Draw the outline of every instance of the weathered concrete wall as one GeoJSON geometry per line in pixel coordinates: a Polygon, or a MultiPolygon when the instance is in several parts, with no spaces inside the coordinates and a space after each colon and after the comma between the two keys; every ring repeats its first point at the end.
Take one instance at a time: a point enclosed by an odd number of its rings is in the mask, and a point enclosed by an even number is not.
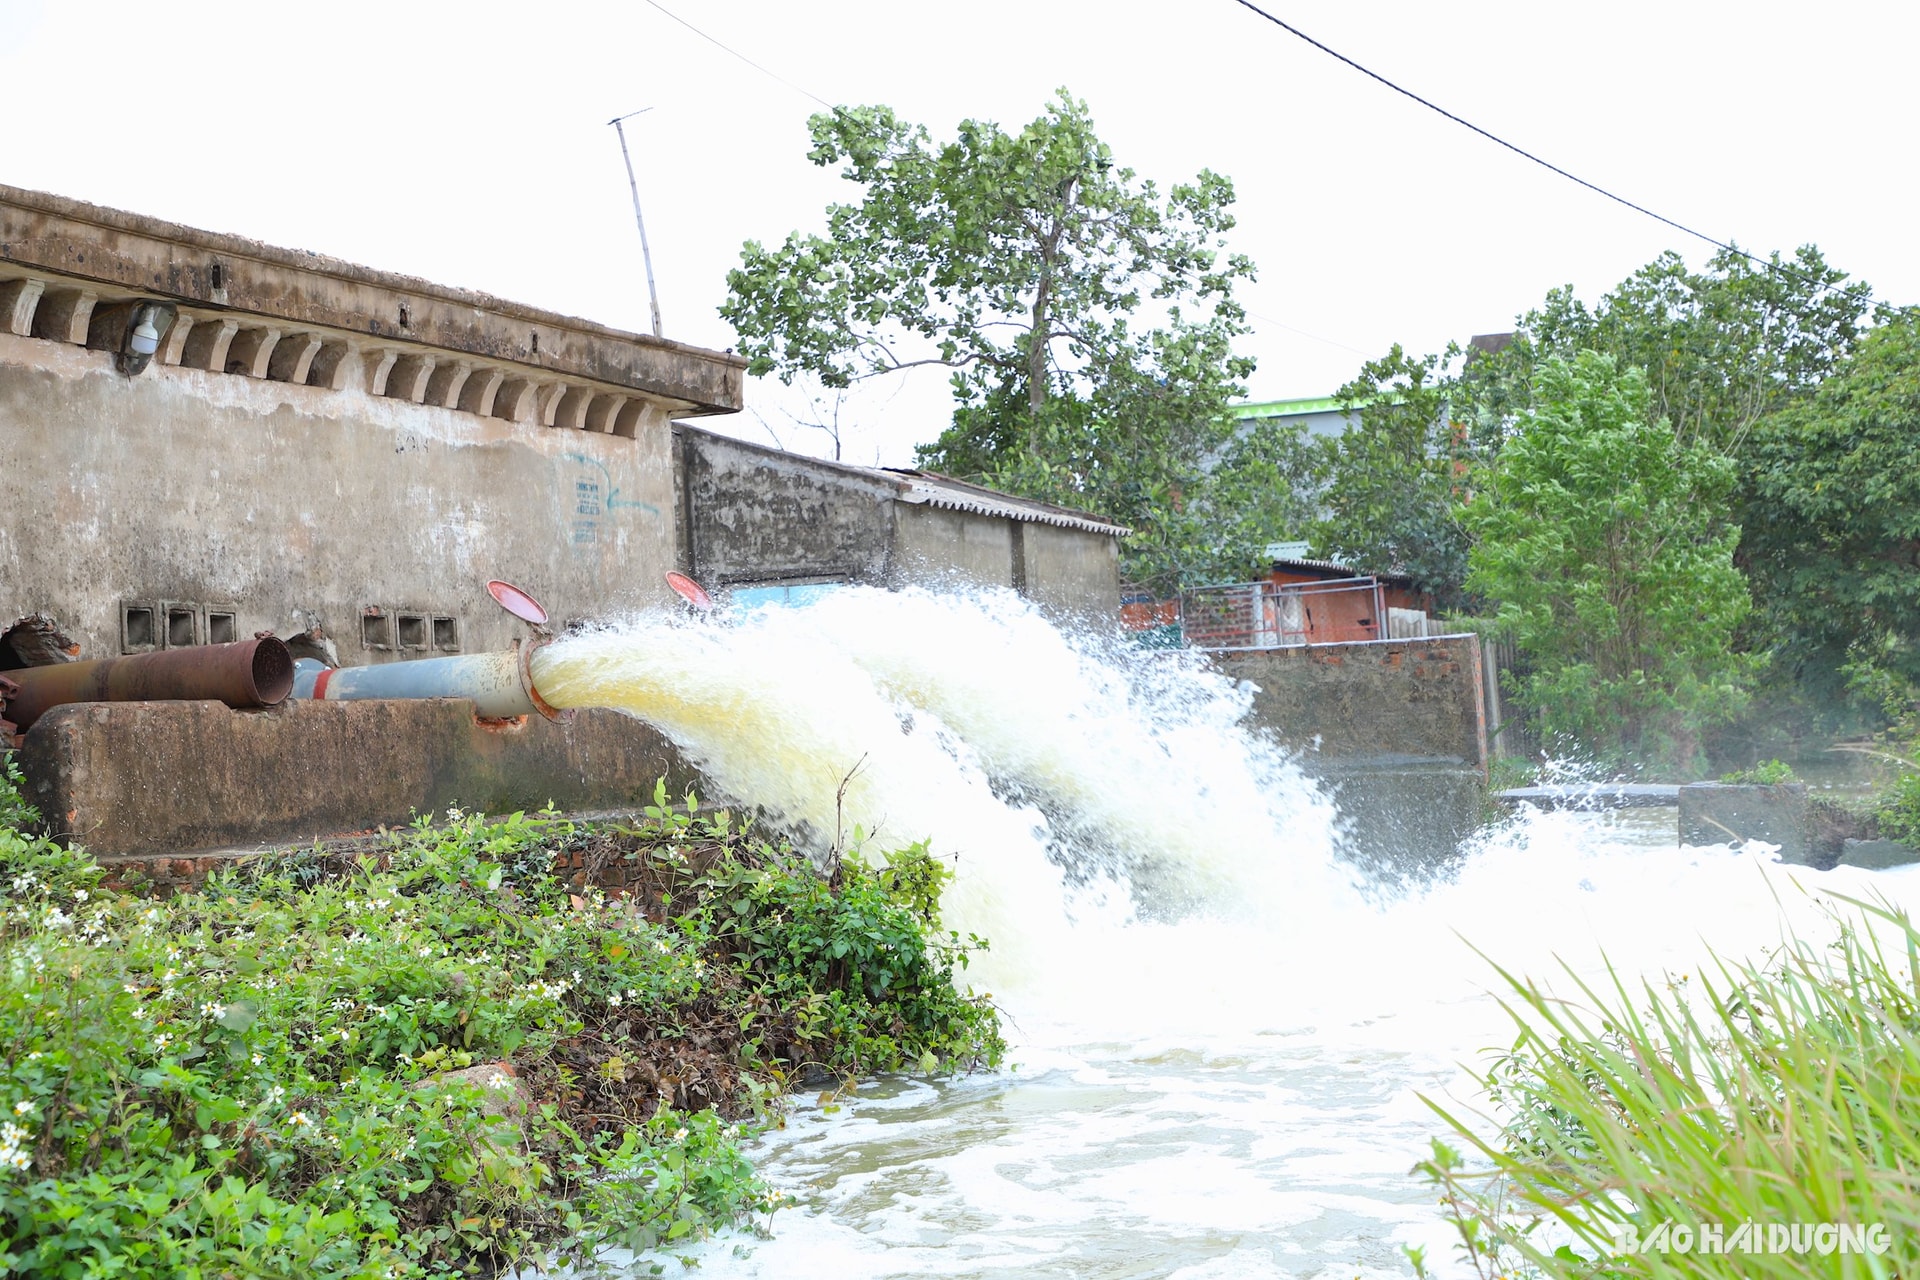
{"type": "Polygon", "coordinates": [[[437,644],[430,626],[417,636],[362,619],[368,610],[453,620],[445,649],[504,648],[522,629],[484,594],[486,578],[518,581],[544,600],[557,620],[596,616],[666,600],[660,574],[672,564],[673,510],[664,419],[628,438],[588,431],[560,431],[381,397],[172,367],[151,367],[136,379],[115,372],[108,353],[0,333],[0,437],[7,444],[0,491],[0,622],[38,610],[57,618],[93,658],[122,652],[124,608],[185,606],[206,642],[207,610],[231,613],[238,638],[266,628],[285,636],[322,627],[345,665],[419,655],[437,644]],[[410,652],[399,647],[416,638],[427,647],[410,652]]]}
{"type": "Polygon", "coordinates": [[[1255,684],[1251,722],[1299,752],[1301,767],[1330,786],[1347,824],[1349,855],[1382,873],[1418,875],[1455,857],[1461,842],[1481,824],[1488,801],[1485,785],[1486,744],[1476,635],[1219,653],[1214,661],[1227,675],[1255,684]]]}
{"type": "Polygon", "coordinates": [[[1461,844],[1478,830],[1487,816],[1485,778],[1480,770],[1460,765],[1343,760],[1314,756],[1305,761],[1309,772],[1330,787],[1344,822],[1346,851],[1381,879],[1416,877],[1457,859],[1461,844]]]}
{"type": "Polygon", "coordinates": [[[1010,587],[1014,584],[1014,546],[1012,520],[920,505],[896,505],[892,578],[898,584],[918,583],[942,586],[1010,587]]]}
{"type": "Polygon", "coordinates": [[[680,431],[676,443],[683,469],[681,518],[687,533],[683,550],[688,572],[711,587],[799,578],[822,578],[879,584],[887,582],[892,551],[895,486],[848,471],[827,471],[807,459],[701,432],[680,431]]]}
{"type": "Polygon", "coordinates": [[[1758,840],[1780,846],[1780,859],[1789,863],[1832,866],[1835,860],[1830,850],[1825,857],[1815,851],[1808,788],[1803,782],[1756,785],[1700,782],[1678,788],[1678,835],[1684,845],[1707,845],[1758,840]]]}
{"type": "Polygon", "coordinates": [[[676,794],[700,782],[694,770],[663,735],[637,719],[607,710],[581,711],[562,724],[535,718],[506,725],[475,722],[471,703],[460,700],[290,702],[270,711],[237,712],[213,702],[74,704],[52,710],[31,728],[21,754],[28,795],[57,830],[100,856],[171,855],[216,848],[305,841],[407,822],[418,813],[440,813],[451,805],[488,814],[537,809],[549,803],[568,811],[614,810],[650,802],[655,781],[664,776],[676,794]]]}
{"type": "Polygon", "coordinates": [[[669,600],[660,576],[674,556],[670,416],[738,410],[745,367],[740,358],[628,333],[475,293],[34,192],[0,188],[0,628],[22,614],[46,612],[92,657],[244,637],[256,630],[322,633],[318,655],[347,664],[506,645],[519,630],[484,595],[485,578],[508,577],[544,599],[560,622],[669,600]],[[131,358],[134,333],[145,332],[151,357],[131,358]]]}
{"type": "Polygon", "coordinates": [[[1465,635],[1398,641],[1380,641],[1222,653],[1214,661],[1227,675],[1255,684],[1253,719],[1290,746],[1334,759],[1448,762],[1483,770],[1486,758],[1478,637],[1465,635]]]}
{"type": "Polygon", "coordinates": [[[1024,577],[1022,589],[1026,595],[1054,614],[1103,621],[1109,628],[1120,613],[1118,539],[1090,537],[1082,533],[1031,522],[1022,526],[1021,536],[1024,577]]]}
{"type": "Polygon", "coordinates": [[[756,585],[800,580],[902,585],[1015,587],[1058,616],[1111,626],[1119,613],[1116,527],[1087,517],[920,472],[893,472],[826,462],[683,426],[674,431],[675,500],[679,531],[675,551],[678,567],[713,587],[756,585]]]}

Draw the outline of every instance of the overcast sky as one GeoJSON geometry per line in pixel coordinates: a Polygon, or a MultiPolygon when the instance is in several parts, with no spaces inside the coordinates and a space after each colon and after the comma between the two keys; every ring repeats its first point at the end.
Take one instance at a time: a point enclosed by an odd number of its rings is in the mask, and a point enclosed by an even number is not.
{"type": "MultiPolygon", "coordinates": [[[[643,332],[649,321],[637,236],[610,116],[652,105],[629,125],[668,337],[719,348],[734,341],[716,311],[741,242],[818,226],[823,205],[848,190],[804,159],[810,98],[716,48],[646,3],[262,3],[0,0],[0,180],[460,285],[643,332]]],[[[1326,394],[1395,340],[1420,351],[1496,330],[1561,282],[1592,298],[1664,248],[1701,259],[1709,250],[1491,145],[1369,81],[1228,0],[1175,3],[1003,0],[934,5],[870,0],[662,0],[668,9],[795,85],[834,103],[885,103],[943,136],[964,116],[1024,124],[1059,85],[1086,99],[1119,161],[1167,184],[1207,166],[1233,177],[1240,195],[1235,245],[1261,268],[1243,299],[1255,314],[1256,399],[1326,394]]],[[[1812,241],[1886,300],[1920,301],[1912,131],[1920,6],[1845,2],[1795,6],[1632,0],[1603,4],[1268,1],[1265,6],[1347,55],[1544,158],[1706,233],[1764,252],[1812,241]]],[[[899,465],[946,424],[945,389],[934,376],[898,395],[868,392],[847,407],[848,460],[899,465]]],[[[826,438],[791,425],[792,393],[756,384],[748,397],[786,447],[822,452],[826,438]]],[[[760,421],[708,423],[766,441],[760,421]]]]}

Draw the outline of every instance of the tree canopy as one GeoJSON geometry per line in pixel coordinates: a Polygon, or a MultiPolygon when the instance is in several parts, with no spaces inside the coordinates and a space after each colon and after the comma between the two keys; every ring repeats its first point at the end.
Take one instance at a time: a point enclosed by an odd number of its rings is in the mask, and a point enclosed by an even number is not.
{"type": "Polygon", "coordinates": [[[1164,190],[1116,163],[1083,104],[1062,90],[1040,117],[1014,133],[988,121],[966,120],[945,143],[881,105],[840,109],[811,117],[812,159],[864,189],[859,201],[829,206],[825,234],[793,233],[776,248],[748,242],[723,309],[755,374],[813,375],[832,388],[925,365],[947,369],[957,405],[951,425],[921,452],[921,464],[1028,496],[1094,509],[1136,527],[1126,551],[1134,576],[1170,585],[1196,555],[1192,523],[1180,515],[1204,480],[1206,462],[1232,434],[1227,409],[1253,364],[1232,349],[1246,325],[1232,288],[1254,274],[1248,259],[1226,251],[1233,184],[1212,171],[1164,190]]]}
{"type": "Polygon", "coordinates": [[[1681,441],[1663,419],[1650,418],[1648,375],[1600,353],[1582,352],[1570,359],[1553,356],[1536,367],[1533,401],[1462,515],[1474,537],[1469,585],[1498,604],[1498,619],[1533,665],[1520,691],[1549,743],[1571,739],[1599,752],[1692,761],[1703,729],[1738,712],[1747,662],[1732,652],[1730,640],[1749,606],[1747,587],[1731,556],[1740,532],[1723,517],[1736,477],[1734,463],[1697,441],[1681,441]]]}
{"type": "Polygon", "coordinates": [[[1519,318],[1514,342],[1492,358],[1474,361],[1463,376],[1458,417],[1470,419],[1469,406],[1481,410],[1481,422],[1524,409],[1532,393],[1532,369],[1542,360],[1586,350],[1602,352],[1648,373],[1648,416],[1669,421],[1678,439],[1703,441],[1720,452],[1737,453],[1746,433],[1760,417],[1808,393],[1838,366],[1858,341],[1870,305],[1871,288],[1828,264],[1817,246],[1804,245],[1788,260],[1776,252],[1761,263],[1738,251],[1721,250],[1696,272],[1676,253],[1666,252],[1638,270],[1590,309],[1566,286],[1551,291],[1542,305],[1519,318]]]}
{"type": "Polygon", "coordinates": [[[1411,357],[1396,343],[1385,357],[1365,363],[1357,377],[1340,389],[1336,399],[1351,424],[1343,434],[1324,443],[1320,469],[1324,491],[1322,515],[1310,528],[1315,551],[1368,572],[1404,572],[1445,607],[1457,606],[1467,569],[1467,538],[1456,511],[1468,477],[1466,443],[1455,436],[1449,411],[1450,386],[1444,356],[1411,357]]]}
{"type": "Polygon", "coordinates": [[[1749,526],[1744,550],[1762,603],[1773,613],[1780,660],[1802,680],[1834,672],[1863,676],[1876,669],[1911,685],[1920,684],[1920,312],[1910,311],[1869,332],[1857,351],[1810,395],[1760,421],[1745,452],[1749,526]]]}

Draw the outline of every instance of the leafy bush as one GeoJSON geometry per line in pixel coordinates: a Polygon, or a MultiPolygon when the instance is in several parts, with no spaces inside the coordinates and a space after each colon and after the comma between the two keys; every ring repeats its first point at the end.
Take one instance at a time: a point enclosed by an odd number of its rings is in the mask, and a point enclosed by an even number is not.
{"type": "Polygon", "coordinates": [[[1920,934],[1904,915],[1872,907],[1861,920],[1844,921],[1830,946],[1791,942],[1769,963],[1721,967],[1718,978],[1631,989],[1618,978],[1603,992],[1581,981],[1579,1004],[1557,999],[1530,982],[1503,973],[1516,997],[1517,1040],[1480,1078],[1499,1110],[1498,1131],[1435,1106],[1478,1159],[1476,1168],[1444,1141],[1420,1168],[1440,1190],[1467,1260],[1480,1275],[1566,1277],[1717,1276],[1912,1275],[1920,1265],[1920,1204],[1909,1174],[1920,1142],[1920,934]],[[1695,1242],[1703,1225],[1723,1228],[1723,1247],[1743,1224],[1840,1224],[1874,1230],[1890,1251],[1847,1254],[1754,1250],[1636,1252],[1615,1247],[1628,1231],[1644,1242],[1664,1223],[1685,1227],[1695,1242]],[[1891,926],[1891,949],[1877,937],[1873,926],[1891,926]]]}
{"type": "Polygon", "coordinates": [[[1737,770],[1724,774],[1719,781],[1730,784],[1761,785],[1776,785],[1799,781],[1792,767],[1777,759],[1770,759],[1745,769],[1737,770]]]}
{"type": "Polygon", "coordinates": [[[966,949],[930,931],[940,876],[917,849],[879,870],[848,863],[836,884],[790,850],[757,840],[729,818],[667,804],[663,788],[638,825],[615,832],[585,830],[552,815],[421,822],[375,853],[350,861],[316,852],[262,861],[210,879],[202,891],[155,902],[108,891],[87,857],[11,828],[0,830],[0,883],[10,887],[0,939],[0,1275],[93,1275],[404,1276],[455,1275],[564,1258],[589,1268],[604,1246],[667,1247],[774,1208],[778,1201],[740,1154],[741,1129],[777,1117],[779,1086],[798,1070],[964,1069],[997,1062],[1003,1048],[992,1006],[951,986],[966,949]],[[555,875],[556,854],[621,863],[629,888],[612,893],[555,875]]]}
{"type": "Polygon", "coordinates": [[[1920,773],[1907,773],[1900,776],[1887,793],[1875,815],[1881,833],[1887,837],[1914,847],[1920,847],[1920,773]]]}

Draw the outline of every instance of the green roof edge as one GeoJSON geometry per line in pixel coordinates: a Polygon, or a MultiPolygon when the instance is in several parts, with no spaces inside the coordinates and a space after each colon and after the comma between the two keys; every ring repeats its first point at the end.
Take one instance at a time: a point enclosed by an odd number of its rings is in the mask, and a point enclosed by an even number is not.
{"type": "MultiPolygon", "coordinates": [[[[1338,396],[1317,397],[1242,403],[1229,406],[1228,411],[1233,418],[1244,420],[1296,416],[1337,411],[1342,407],[1338,396]]],[[[1402,397],[1397,393],[1385,397],[1388,403],[1401,403],[1402,397]]],[[[1362,399],[1356,407],[1363,407],[1372,401],[1362,399]]]]}

